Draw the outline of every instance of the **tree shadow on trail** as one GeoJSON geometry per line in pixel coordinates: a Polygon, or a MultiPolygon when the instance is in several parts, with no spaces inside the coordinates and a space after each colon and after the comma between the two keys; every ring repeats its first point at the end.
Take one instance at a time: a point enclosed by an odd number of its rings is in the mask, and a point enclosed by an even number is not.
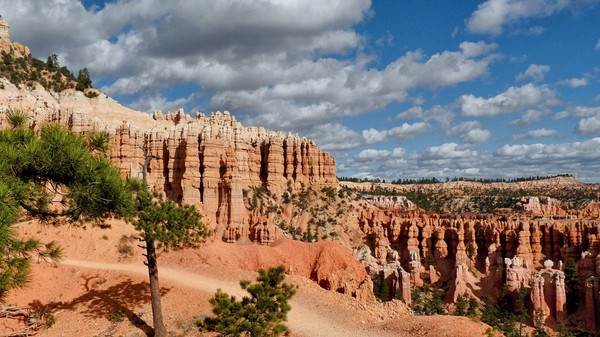
{"type": "MultiPolygon", "coordinates": [[[[44,304],[37,300],[34,301],[29,304],[32,308],[43,308],[55,312],[61,310],[69,310],[78,311],[88,318],[108,318],[113,313],[118,311],[122,312],[129,321],[135,326],[141,330],[148,336],[153,336],[153,328],[149,325],[140,317],[132,311],[134,308],[144,304],[150,303],[151,299],[149,284],[146,282],[140,282],[134,283],[130,278],[102,290],[102,284],[106,281],[98,275],[95,276],[82,276],[86,292],[82,295],[68,301],[52,302],[44,304]]],[[[162,287],[161,290],[161,296],[167,294],[170,289],[162,287]]]]}

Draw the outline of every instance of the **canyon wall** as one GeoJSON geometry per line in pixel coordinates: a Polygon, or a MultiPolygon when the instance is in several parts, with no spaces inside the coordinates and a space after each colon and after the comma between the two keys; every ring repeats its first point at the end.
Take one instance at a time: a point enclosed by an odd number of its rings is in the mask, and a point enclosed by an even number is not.
{"type": "Polygon", "coordinates": [[[227,112],[212,113],[208,116],[198,113],[194,118],[180,110],[174,113],[163,114],[158,111],[151,115],[125,108],[104,94],[96,98],[86,98],[82,92],[67,90],[61,93],[51,93],[38,86],[30,90],[17,88],[6,80],[0,79],[5,88],[0,91],[0,100],[3,104],[0,113],[0,127],[7,127],[5,112],[11,109],[21,109],[30,113],[29,126],[35,129],[46,123],[58,123],[79,134],[85,134],[93,130],[105,131],[111,134],[109,157],[127,177],[142,178],[142,164],[144,160],[144,147],[153,158],[148,168],[148,185],[178,203],[197,205],[202,208],[205,216],[204,222],[210,224],[229,241],[256,235],[255,223],[250,222],[243,198],[244,191],[253,188],[264,188],[277,196],[289,188],[298,189],[304,186],[319,190],[326,186],[337,187],[335,160],[322,150],[310,139],[271,131],[256,127],[245,127],[227,112]]]}

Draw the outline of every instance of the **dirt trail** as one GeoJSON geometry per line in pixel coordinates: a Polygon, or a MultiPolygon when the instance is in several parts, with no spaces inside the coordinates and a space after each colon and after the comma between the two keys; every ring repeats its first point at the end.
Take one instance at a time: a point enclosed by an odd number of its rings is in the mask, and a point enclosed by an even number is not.
{"type": "MultiPolygon", "coordinates": [[[[370,331],[358,325],[350,326],[343,320],[330,320],[325,313],[321,313],[306,306],[301,302],[310,300],[299,297],[303,294],[299,291],[295,298],[290,301],[293,309],[289,312],[287,325],[293,331],[303,336],[318,337],[343,337],[354,336],[375,337],[400,336],[396,334],[387,334],[383,331],[370,331]]],[[[238,282],[220,279],[209,276],[166,267],[161,267],[159,271],[161,282],[166,283],[175,283],[188,288],[213,293],[219,288],[228,293],[240,297],[246,294],[241,289],[238,282]]],[[[123,272],[124,274],[147,275],[147,267],[137,264],[105,263],[86,260],[66,259],[61,263],[68,266],[123,272]]]]}

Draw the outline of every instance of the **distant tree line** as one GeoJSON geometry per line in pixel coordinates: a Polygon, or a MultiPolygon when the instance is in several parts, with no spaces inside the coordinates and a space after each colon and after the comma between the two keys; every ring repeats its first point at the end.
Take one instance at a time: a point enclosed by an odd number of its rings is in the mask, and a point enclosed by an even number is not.
{"type": "MultiPolygon", "coordinates": [[[[535,181],[561,177],[574,177],[570,174],[560,174],[556,175],[542,176],[536,175],[538,176],[521,177],[506,179],[508,178],[476,178],[456,177],[452,178],[446,177],[444,181],[435,177],[428,178],[424,177],[417,179],[404,179],[400,178],[396,180],[393,180],[389,183],[397,185],[424,184],[433,184],[445,182],[455,182],[459,181],[485,183],[494,183],[503,182],[507,183],[512,182],[535,181]]],[[[339,177],[338,180],[343,181],[362,183],[366,182],[369,183],[386,183],[386,179],[374,178],[339,177]]]]}
{"type": "Polygon", "coordinates": [[[386,183],[386,181],[384,178],[383,180],[379,178],[370,178],[366,177],[362,178],[352,177],[337,177],[339,181],[344,181],[360,183],[365,183],[363,182],[372,183],[386,183]]]}

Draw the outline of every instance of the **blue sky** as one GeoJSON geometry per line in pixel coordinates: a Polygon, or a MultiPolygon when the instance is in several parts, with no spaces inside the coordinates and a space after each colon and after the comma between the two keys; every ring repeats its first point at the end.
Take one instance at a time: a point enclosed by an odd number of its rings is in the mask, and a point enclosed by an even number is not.
{"type": "Polygon", "coordinates": [[[361,0],[267,0],[253,1],[219,0],[171,1],[149,0],[80,1],[70,0],[0,0],[0,12],[11,25],[11,38],[30,46],[33,56],[43,59],[55,52],[60,62],[75,70],[87,66],[96,86],[127,106],[144,111],[173,111],[182,106],[189,113],[228,110],[247,126],[253,125],[308,136],[338,159],[338,176],[379,177],[385,179],[432,177],[506,178],[569,173],[586,182],[600,182],[600,0],[489,0],[485,1],[361,0]]]}

